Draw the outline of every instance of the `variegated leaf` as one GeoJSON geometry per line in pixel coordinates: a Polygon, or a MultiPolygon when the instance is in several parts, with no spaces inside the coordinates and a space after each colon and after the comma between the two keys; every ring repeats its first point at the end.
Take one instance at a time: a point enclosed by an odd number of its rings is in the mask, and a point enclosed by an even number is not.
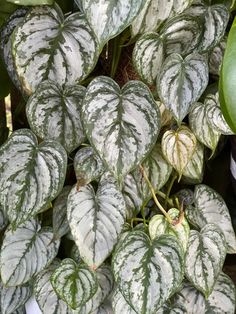
{"type": "Polygon", "coordinates": [[[97,61],[99,50],[96,37],[83,14],[78,12],[70,15],[64,20],[63,14],[59,6],[37,6],[30,10],[23,22],[14,30],[13,43],[12,47],[16,69],[23,88],[28,95],[32,94],[41,82],[48,79],[56,82],[61,86],[65,84],[69,85],[82,80],[91,72],[97,61]]]}
{"type": "Polygon", "coordinates": [[[168,302],[155,313],[157,314],[187,314],[187,312],[186,308],[184,304],[176,303],[173,304],[169,302],[168,304],[168,302]]]}
{"type": "Polygon", "coordinates": [[[209,56],[209,71],[211,74],[219,76],[220,74],[220,69],[223,59],[224,54],[226,47],[226,38],[223,38],[223,39],[211,52],[209,56]]]}
{"type": "Polygon", "coordinates": [[[114,314],[112,308],[112,306],[110,300],[106,300],[99,308],[99,309],[95,312],[91,314],[114,314]]]}
{"type": "Polygon", "coordinates": [[[208,65],[205,57],[198,54],[193,54],[189,55],[184,59],[178,54],[174,53],[167,58],[163,64],[160,74],[157,79],[157,87],[160,98],[167,108],[171,110],[175,118],[180,123],[188,113],[192,104],[197,101],[205,89],[208,83],[208,65]]]}
{"type": "Polygon", "coordinates": [[[82,110],[82,117],[87,135],[89,140],[115,177],[121,182],[126,174],[142,161],[151,150],[155,143],[160,129],[160,115],[159,110],[147,86],[141,82],[137,81],[129,81],[121,90],[115,81],[108,77],[101,76],[96,78],[89,84],[84,100],[82,110]]]}
{"type": "Polygon", "coordinates": [[[186,189],[182,189],[173,195],[173,199],[174,198],[178,197],[177,198],[179,202],[179,204],[183,204],[185,206],[192,205],[194,201],[194,194],[192,190],[188,188],[184,188],[186,189]]]}
{"type": "Polygon", "coordinates": [[[123,295],[130,306],[139,314],[148,314],[155,313],[159,307],[163,305],[166,301],[178,288],[183,279],[183,252],[182,247],[174,237],[169,235],[163,235],[151,241],[143,231],[135,230],[126,235],[123,240],[118,245],[114,254],[112,263],[113,267],[113,272],[116,281],[123,295]]]}
{"type": "Polygon", "coordinates": [[[31,128],[41,139],[52,139],[61,143],[69,153],[70,152],[75,149],[83,142],[85,138],[80,115],[80,110],[83,98],[86,90],[84,87],[77,84],[66,86],[62,89],[56,82],[46,81],[41,83],[35,92],[30,98],[27,103],[26,110],[27,118],[31,128]]]}
{"type": "Polygon", "coordinates": [[[136,314],[137,312],[129,305],[120,291],[118,287],[116,287],[114,292],[112,295],[112,306],[114,313],[115,314],[136,314]]]}
{"type": "Polygon", "coordinates": [[[212,129],[216,130],[220,133],[226,135],[230,135],[234,134],[226,122],[221,110],[218,95],[208,95],[205,100],[205,104],[207,107],[207,112],[206,110],[207,118],[209,123],[212,127],[212,129]]]}
{"type": "Polygon", "coordinates": [[[197,138],[200,142],[209,148],[214,152],[216,148],[220,138],[220,134],[216,129],[212,128],[212,124],[209,121],[207,116],[208,108],[207,104],[205,103],[203,104],[199,102],[192,106],[191,110],[189,114],[189,123],[190,127],[197,138]]]}
{"type": "MultiPolygon", "coordinates": [[[[71,249],[70,254],[70,256],[69,257],[73,259],[76,263],[80,263],[81,261],[80,253],[78,248],[76,244],[74,244],[71,249]]],[[[72,239],[70,240],[73,240],[73,236],[72,239]]]]}
{"type": "Polygon", "coordinates": [[[48,267],[37,275],[34,281],[34,292],[36,300],[43,314],[72,314],[66,303],[58,297],[51,284],[50,279],[53,273],[60,264],[59,260],[55,259],[48,267]]]}
{"type": "Polygon", "coordinates": [[[154,215],[151,219],[149,223],[149,232],[151,239],[154,239],[164,234],[167,234],[172,235],[177,238],[182,245],[185,252],[187,248],[187,247],[190,230],[190,228],[188,222],[185,217],[181,218],[180,219],[180,214],[179,210],[175,208],[171,208],[168,212],[168,213],[173,221],[173,224],[170,224],[167,220],[163,215],[154,215]],[[177,220],[182,219],[179,221],[177,220]]]}
{"type": "Polygon", "coordinates": [[[173,115],[171,113],[165,106],[162,102],[158,101],[156,101],[157,104],[159,108],[161,115],[161,127],[167,126],[173,123],[174,121],[173,115]]]}
{"type": "Polygon", "coordinates": [[[92,28],[97,36],[99,43],[103,46],[110,39],[116,36],[132,23],[134,19],[138,14],[144,5],[145,1],[143,0],[95,0],[82,0],[83,10],[92,28]]]}
{"type": "Polygon", "coordinates": [[[0,206],[0,231],[4,229],[8,224],[8,218],[1,205],[0,206]]]}
{"type": "Polygon", "coordinates": [[[207,299],[213,290],[216,281],[223,266],[226,255],[226,244],[224,234],[218,226],[214,224],[207,224],[201,229],[200,233],[195,230],[191,230],[186,255],[185,270],[185,274],[189,281],[193,284],[195,288],[202,292],[207,299]]]}
{"type": "Polygon", "coordinates": [[[211,188],[205,185],[196,185],[194,193],[194,201],[195,207],[191,206],[186,208],[186,214],[189,221],[200,228],[204,227],[207,223],[213,223],[219,226],[223,232],[225,236],[228,247],[227,253],[236,253],[236,239],[235,234],[233,229],[230,215],[227,206],[224,201],[222,197],[215,191],[211,188]]]}
{"type": "Polygon", "coordinates": [[[38,145],[36,136],[29,129],[21,129],[14,132],[5,144],[0,147],[0,169],[1,173],[0,182],[0,202],[8,216],[12,226],[16,227],[41,211],[46,209],[49,203],[56,197],[63,187],[66,172],[67,160],[67,156],[65,150],[59,143],[51,141],[45,141],[38,145]]]}
{"type": "Polygon", "coordinates": [[[154,31],[157,31],[162,24],[170,15],[172,11],[174,0],[147,0],[144,5],[143,8],[132,23],[132,37],[135,37],[136,35],[154,31]]]}
{"type": "Polygon", "coordinates": [[[97,154],[92,147],[84,147],[77,151],[77,152],[74,158],[74,168],[77,180],[77,184],[78,188],[87,184],[94,180],[98,179],[105,172],[105,168],[101,160],[97,154]]]}
{"type": "Polygon", "coordinates": [[[164,49],[164,38],[157,34],[158,33],[148,33],[143,35],[136,43],[133,52],[133,63],[137,72],[142,80],[146,82],[150,85],[155,84],[156,78],[160,71],[165,56],[164,49]]]}
{"type": "Polygon", "coordinates": [[[0,286],[1,288],[0,296],[1,304],[1,314],[9,314],[13,313],[14,314],[16,310],[22,307],[30,297],[32,292],[30,286],[26,284],[26,285],[15,287],[6,287],[1,284],[0,286]]]}
{"type": "Polygon", "coordinates": [[[70,230],[69,224],[67,218],[67,199],[72,187],[70,186],[65,186],[62,191],[56,199],[53,205],[53,223],[52,221],[53,228],[54,238],[59,239],[68,233],[70,230]]]}
{"type": "Polygon", "coordinates": [[[77,190],[76,186],[72,189],[68,197],[68,201],[67,205],[68,211],[68,219],[72,234],[80,252],[81,257],[90,267],[94,269],[98,268],[109,255],[117,241],[120,233],[125,222],[126,215],[126,211],[124,199],[113,177],[108,174],[104,175],[99,183],[96,193],[91,185],[87,185],[77,190]]]}
{"type": "Polygon", "coordinates": [[[198,141],[197,141],[194,153],[189,161],[183,171],[183,175],[187,180],[189,183],[189,178],[192,183],[199,183],[202,181],[203,177],[204,155],[204,146],[198,141]]]}
{"type": "Polygon", "coordinates": [[[10,287],[20,285],[27,282],[35,275],[47,266],[55,257],[57,253],[59,245],[59,240],[54,241],[52,229],[48,227],[41,228],[37,220],[31,219],[14,231],[9,227],[5,233],[1,250],[1,261],[0,259],[1,276],[3,284],[10,287]]]}
{"type": "Polygon", "coordinates": [[[97,279],[95,273],[90,270],[87,266],[75,263],[72,259],[67,258],[62,261],[60,265],[53,273],[50,280],[53,287],[56,292],[60,297],[63,300],[73,309],[77,309],[86,304],[95,294],[98,288],[98,284],[97,279]]]}
{"type": "Polygon", "coordinates": [[[160,34],[161,38],[164,37],[165,41],[165,52],[168,56],[173,53],[178,53],[183,56],[185,56],[193,52],[198,46],[201,38],[202,32],[202,26],[199,20],[197,18],[187,15],[183,14],[174,17],[168,20],[167,21],[162,29],[161,28],[160,34]]]}
{"type": "Polygon", "coordinates": [[[197,142],[195,136],[186,126],[182,126],[175,131],[173,130],[166,131],[163,136],[161,144],[162,150],[164,156],[170,164],[174,167],[181,177],[184,169],[187,165],[194,154],[197,142]]]}

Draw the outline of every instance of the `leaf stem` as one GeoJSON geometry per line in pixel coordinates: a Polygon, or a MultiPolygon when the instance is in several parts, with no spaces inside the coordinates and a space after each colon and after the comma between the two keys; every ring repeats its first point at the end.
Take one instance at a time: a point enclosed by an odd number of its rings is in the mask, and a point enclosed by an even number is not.
{"type": "Polygon", "coordinates": [[[166,207],[167,205],[170,194],[175,181],[177,177],[176,172],[172,177],[172,178],[168,187],[167,193],[166,194],[164,206],[166,207]]]}

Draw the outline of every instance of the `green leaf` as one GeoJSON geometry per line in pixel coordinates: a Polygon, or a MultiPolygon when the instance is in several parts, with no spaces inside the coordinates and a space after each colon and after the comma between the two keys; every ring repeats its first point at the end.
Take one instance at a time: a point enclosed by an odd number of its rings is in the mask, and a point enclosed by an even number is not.
{"type": "Polygon", "coordinates": [[[32,94],[40,83],[45,80],[51,80],[57,82],[60,86],[73,84],[84,79],[93,69],[97,61],[99,50],[96,37],[83,14],[78,12],[70,15],[65,19],[61,10],[58,5],[53,6],[37,6],[32,8],[23,21],[14,31],[13,42],[12,46],[15,65],[23,88],[28,95],[32,94]]]}
{"type": "Polygon", "coordinates": [[[76,309],[82,306],[92,298],[96,292],[98,288],[98,284],[97,279],[95,275],[87,266],[83,265],[79,265],[75,263],[72,259],[67,258],[62,261],[60,265],[53,273],[51,277],[51,283],[54,289],[61,299],[65,301],[72,309],[76,309]]]}
{"type": "Polygon", "coordinates": [[[31,219],[14,231],[10,227],[6,230],[1,250],[1,259],[0,263],[1,273],[1,277],[4,285],[11,287],[21,285],[27,282],[35,275],[47,266],[55,257],[57,253],[59,245],[59,241],[53,241],[53,233],[50,227],[41,228],[37,220],[31,219]]]}
{"type": "Polygon", "coordinates": [[[226,46],[226,38],[223,38],[218,45],[214,47],[214,49],[210,52],[209,59],[209,72],[214,75],[219,76],[220,74],[220,69],[223,61],[223,57],[225,52],[226,46]]]}
{"type": "Polygon", "coordinates": [[[207,86],[208,82],[208,65],[205,57],[196,53],[189,55],[184,59],[178,54],[174,53],[167,58],[163,64],[160,74],[157,79],[157,89],[161,100],[168,109],[171,110],[176,120],[180,123],[189,112],[190,110],[190,106],[199,99],[207,86]]]}
{"type": "Polygon", "coordinates": [[[105,174],[99,183],[96,193],[91,185],[84,186],[77,190],[76,186],[73,187],[68,197],[67,209],[68,211],[68,219],[73,237],[79,249],[81,257],[92,269],[98,268],[110,254],[114,247],[122,230],[122,228],[125,222],[126,214],[125,203],[122,195],[113,177],[108,174],[105,174]]]}
{"type": "Polygon", "coordinates": [[[82,118],[88,139],[114,176],[121,182],[126,174],[129,172],[145,158],[154,146],[160,129],[160,115],[159,110],[147,86],[141,82],[137,81],[130,81],[120,89],[117,83],[108,77],[101,76],[94,79],[88,86],[83,103],[82,112],[82,118]]]}
{"type": "Polygon", "coordinates": [[[227,207],[222,197],[216,192],[211,188],[205,185],[196,185],[194,193],[194,202],[195,206],[190,206],[186,208],[186,212],[187,218],[190,223],[202,229],[207,223],[213,223],[219,226],[223,232],[228,246],[227,253],[236,253],[236,241],[235,234],[233,229],[230,215],[227,207]]]}
{"type": "Polygon", "coordinates": [[[105,172],[105,168],[101,160],[97,154],[92,147],[84,147],[77,151],[77,152],[74,158],[74,168],[77,180],[77,185],[78,187],[83,186],[101,177],[101,175],[105,172]]]}
{"type": "Polygon", "coordinates": [[[112,295],[112,306],[114,313],[115,314],[136,314],[137,312],[129,305],[120,291],[118,287],[116,287],[114,292],[112,295]]]}
{"type": "Polygon", "coordinates": [[[41,211],[47,209],[49,203],[56,197],[63,187],[66,172],[67,160],[67,156],[65,150],[59,143],[51,141],[45,141],[38,145],[36,136],[28,129],[21,129],[14,132],[5,144],[0,147],[0,169],[1,173],[0,182],[0,201],[5,212],[6,212],[13,227],[17,226],[34,216],[41,211]]]}
{"type": "Polygon", "coordinates": [[[142,8],[145,2],[144,0],[120,0],[116,1],[112,0],[82,0],[83,12],[84,10],[85,14],[102,47],[110,39],[117,36],[119,34],[132,23],[132,22],[142,8]]]}
{"type": "Polygon", "coordinates": [[[171,208],[168,212],[168,213],[173,220],[177,221],[176,225],[175,222],[173,225],[168,222],[166,218],[162,215],[154,215],[151,219],[149,223],[149,232],[151,239],[154,239],[161,236],[161,235],[166,234],[172,235],[177,238],[180,243],[182,244],[184,251],[186,251],[188,243],[190,228],[188,222],[185,218],[181,219],[183,220],[178,222],[180,213],[178,209],[174,208],[171,208]]]}
{"type": "Polygon", "coordinates": [[[54,2],[54,0],[7,0],[7,2],[12,3],[19,5],[28,6],[45,5],[52,5],[54,2]]]}
{"type": "Polygon", "coordinates": [[[216,281],[223,266],[226,255],[226,248],[227,248],[224,235],[220,228],[214,224],[206,224],[199,232],[195,230],[191,230],[186,254],[185,269],[185,274],[189,281],[200,291],[204,294],[207,299],[213,290],[216,281]]]}
{"type": "Polygon", "coordinates": [[[186,167],[193,155],[194,154],[197,142],[195,137],[191,130],[185,126],[182,126],[176,130],[169,130],[164,133],[161,144],[163,154],[167,161],[175,168],[179,175],[181,177],[185,167],[186,167]]]}
{"type": "Polygon", "coordinates": [[[51,139],[57,141],[62,144],[67,151],[70,152],[78,147],[85,139],[80,114],[80,110],[85,92],[85,88],[77,84],[72,85],[61,88],[56,82],[46,81],[41,83],[35,92],[28,101],[26,107],[26,112],[28,121],[33,132],[43,139],[51,139]]]}
{"type": "Polygon", "coordinates": [[[69,224],[67,218],[67,199],[72,187],[70,186],[65,186],[59,195],[56,199],[53,205],[53,220],[52,225],[53,223],[53,228],[54,238],[59,239],[68,233],[70,230],[69,224]]]}
{"type": "Polygon", "coordinates": [[[4,314],[8,314],[12,313],[15,314],[15,311],[23,306],[30,297],[32,293],[31,288],[30,286],[26,284],[26,285],[15,287],[6,287],[1,284],[0,283],[1,290],[0,294],[1,304],[1,313],[4,314]]]}
{"type": "Polygon", "coordinates": [[[148,314],[155,313],[178,288],[183,279],[183,252],[182,247],[174,237],[169,235],[163,235],[158,238],[151,241],[145,233],[139,230],[135,230],[127,234],[124,238],[118,245],[114,254],[112,263],[113,267],[113,273],[116,281],[124,297],[130,306],[139,314],[148,314]]]}
{"type": "Polygon", "coordinates": [[[66,303],[58,297],[51,284],[50,279],[53,273],[60,264],[60,262],[56,259],[52,261],[52,262],[48,267],[39,273],[36,277],[34,281],[34,292],[36,300],[42,313],[49,314],[72,314],[66,303]]]}

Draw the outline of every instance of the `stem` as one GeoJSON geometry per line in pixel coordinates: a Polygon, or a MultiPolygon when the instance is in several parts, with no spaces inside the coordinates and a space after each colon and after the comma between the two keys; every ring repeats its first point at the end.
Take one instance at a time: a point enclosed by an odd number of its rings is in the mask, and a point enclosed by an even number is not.
{"type": "Polygon", "coordinates": [[[176,173],[172,178],[170,183],[168,187],[168,189],[166,195],[164,206],[166,207],[168,202],[169,197],[174,183],[177,177],[176,173]]]}
{"type": "Polygon", "coordinates": [[[174,207],[174,203],[172,199],[167,197],[165,193],[161,191],[156,191],[156,194],[165,200],[167,200],[167,203],[172,207],[174,207]]]}
{"type": "Polygon", "coordinates": [[[172,224],[172,220],[168,213],[166,211],[162,206],[158,200],[156,196],[155,191],[145,171],[143,167],[140,164],[140,169],[142,173],[144,178],[148,185],[153,197],[153,199],[155,203],[160,210],[166,218],[169,223],[172,224]]]}

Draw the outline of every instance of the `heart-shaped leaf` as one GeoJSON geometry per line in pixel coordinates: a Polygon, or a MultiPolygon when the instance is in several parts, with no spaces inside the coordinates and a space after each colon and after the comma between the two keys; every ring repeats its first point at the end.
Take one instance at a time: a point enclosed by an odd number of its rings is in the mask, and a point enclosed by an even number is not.
{"type": "Polygon", "coordinates": [[[72,309],[76,309],[82,306],[92,298],[95,294],[98,288],[98,284],[96,276],[87,266],[83,265],[79,265],[75,263],[72,259],[67,258],[62,261],[60,265],[53,273],[51,277],[51,283],[54,289],[61,299],[65,301],[72,309]]]}
{"type": "Polygon", "coordinates": [[[54,199],[61,190],[63,186],[66,172],[67,160],[67,156],[65,150],[59,143],[51,141],[46,141],[38,145],[36,136],[29,129],[21,129],[14,132],[5,144],[0,147],[0,169],[1,173],[0,182],[0,201],[11,222],[12,226],[16,227],[46,208],[50,202],[54,199]]]}
{"type": "Polygon", "coordinates": [[[80,111],[81,105],[85,92],[85,88],[77,84],[61,88],[56,82],[46,81],[41,83],[34,94],[30,98],[27,103],[26,110],[27,118],[31,128],[41,139],[52,139],[61,143],[65,148],[69,152],[77,148],[85,139],[80,116],[80,111]]]}
{"type": "Polygon", "coordinates": [[[110,170],[120,183],[123,179],[123,177],[142,161],[151,150],[155,143],[160,129],[160,115],[159,110],[147,86],[141,82],[137,81],[129,81],[121,90],[115,81],[108,77],[96,77],[89,85],[84,100],[82,110],[82,117],[87,135],[90,142],[107,165],[110,170]]]}
{"type": "Polygon", "coordinates": [[[173,130],[166,131],[163,135],[161,145],[163,154],[169,163],[174,167],[181,177],[184,169],[192,157],[195,151],[197,141],[193,133],[185,126],[182,126],[175,131],[173,130]]]}
{"type": "Polygon", "coordinates": [[[185,274],[190,282],[200,291],[204,294],[206,298],[210,295],[214,287],[216,281],[223,266],[224,261],[226,256],[226,244],[224,234],[218,226],[214,224],[207,224],[201,229],[200,233],[195,230],[191,230],[186,255],[185,274]]]}
{"type": "Polygon", "coordinates": [[[55,257],[57,253],[59,245],[59,241],[53,241],[53,233],[50,227],[41,228],[37,220],[31,219],[14,231],[9,227],[5,233],[1,250],[1,258],[0,265],[3,284],[10,287],[20,285],[27,282],[35,275],[47,266],[55,257]]]}
{"type": "Polygon", "coordinates": [[[86,0],[82,0],[83,10],[85,14],[101,45],[102,46],[110,39],[116,36],[132,23],[132,22],[144,5],[145,1],[143,0],[86,0]]]}
{"type": "Polygon", "coordinates": [[[1,304],[1,313],[4,314],[8,314],[12,313],[15,314],[15,311],[23,306],[30,297],[32,293],[31,288],[30,286],[26,284],[26,285],[15,287],[6,287],[1,284],[0,286],[1,288],[0,296],[1,304]]]}
{"type": "Polygon", "coordinates": [[[194,201],[195,207],[191,206],[186,208],[186,214],[189,221],[194,225],[200,228],[204,227],[206,224],[213,223],[219,226],[223,232],[227,243],[228,247],[227,253],[236,253],[236,241],[235,234],[233,229],[230,215],[227,206],[224,201],[222,197],[215,191],[211,188],[205,185],[196,185],[194,193],[194,201]]]}
{"type": "Polygon", "coordinates": [[[223,61],[223,57],[225,52],[226,46],[226,38],[222,38],[224,39],[211,51],[209,58],[209,71],[211,74],[219,76],[220,74],[220,69],[223,61]]]}
{"type": "Polygon", "coordinates": [[[148,33],[142,36],[136,43],[133,52],[133,63],[137,72],[142,80],[146,82],[150,85],[155,84],[156,78],[160,71],[162,64],[164,60],[164,38],[157,34],[158,33],[148,33]]]}
{"type": "Polygon", "coordinates": [[[115,314],[124,314],[122,313],[129,314],[136,314],[137,312],[129,305],[120,291],[118,287],[116,287],[114,292],[112,295],[112,306],[114,313],[115,314]]]}
{"type": "Polygon", "coordinates": [[[167,58],[163,64],[160,74],[157,79],[157,87],[160,98],[167,108],[171,110],[175,118],[180,123],[188,113],[192,104],[197,101],[205,89],[208,83],[208,65],[205,57],[198,54],[193,54],[189,55],[184,59],[178,54],[174,53],[167,58]]]}
{"type": "Polygon", "coordinates": [[[99,183],[96,193],[91,185],[87,185],[77,190],[76,185],[71,191],[68,197],[68,201],[67,205],[68,211],[68,219],[73,237],[79,249],[81,257],[91,268],[95,269],[99,267],[111,252],[118,239],[125,221],[126,215],[125,203],[122,195],[113,177],[109,175],[104,175],[99,183]]]}
{"type": "Polygon", "coordinates": [[[113,272],[116,281],[123,295],[128,303],[137,313],[144,314],[148,314],[155,313],[159,307],[163,305],[166,301],[178,288],[183,279],[183,252],[182,247],[174,237],[169,235],[163,235],[158,238],[151,241],[143,231],[136,230],[127,234],[121,242],[120,241],[113,256],[113,272]]]}
{"type": "Polygon", "coordinates": [[[61,86],[65,84],[70,85],[82,80],[91,72],[97,61],[99,50],[96,37],[83,14],[78,12],[70,15],[65,19],[59,5],[53,6],[37,6],[31,9],[29,13],[20,25],[14,30],[13,42],[12,46],[15,64],[17,72],[24,90],[28,95],[32,94],[40,83],[45,80],[50,80],[56,82],[61,86]]]}
{"type": "Polygon", "coordinates": [[[85,185],[89,183],[94,180],[98,179],[105,172],[105,168],[101,160],[97,154],[92,147],[84,147],[77,151],[77,152],[74,158],[74,168],[77,180],[77,187],[80,187],[85,185]]]}
{"type": "Polygon", "coordinates": [[[151,239],[154,239],[161,236],[161,235],[166,234],[172,235],[177,238],[182,245],[185,252],[186,251],[189,237],[190,229],[188,222],[185,217],[181,218],[180,219],[180,214],[179,210],[175,208],[171,208],[168,212],[169,215],[173,221],[173,224],[170,224],[167,220],[163,215],[154,215],[151,219],[149,223],[149,232],[151,239]]]}

